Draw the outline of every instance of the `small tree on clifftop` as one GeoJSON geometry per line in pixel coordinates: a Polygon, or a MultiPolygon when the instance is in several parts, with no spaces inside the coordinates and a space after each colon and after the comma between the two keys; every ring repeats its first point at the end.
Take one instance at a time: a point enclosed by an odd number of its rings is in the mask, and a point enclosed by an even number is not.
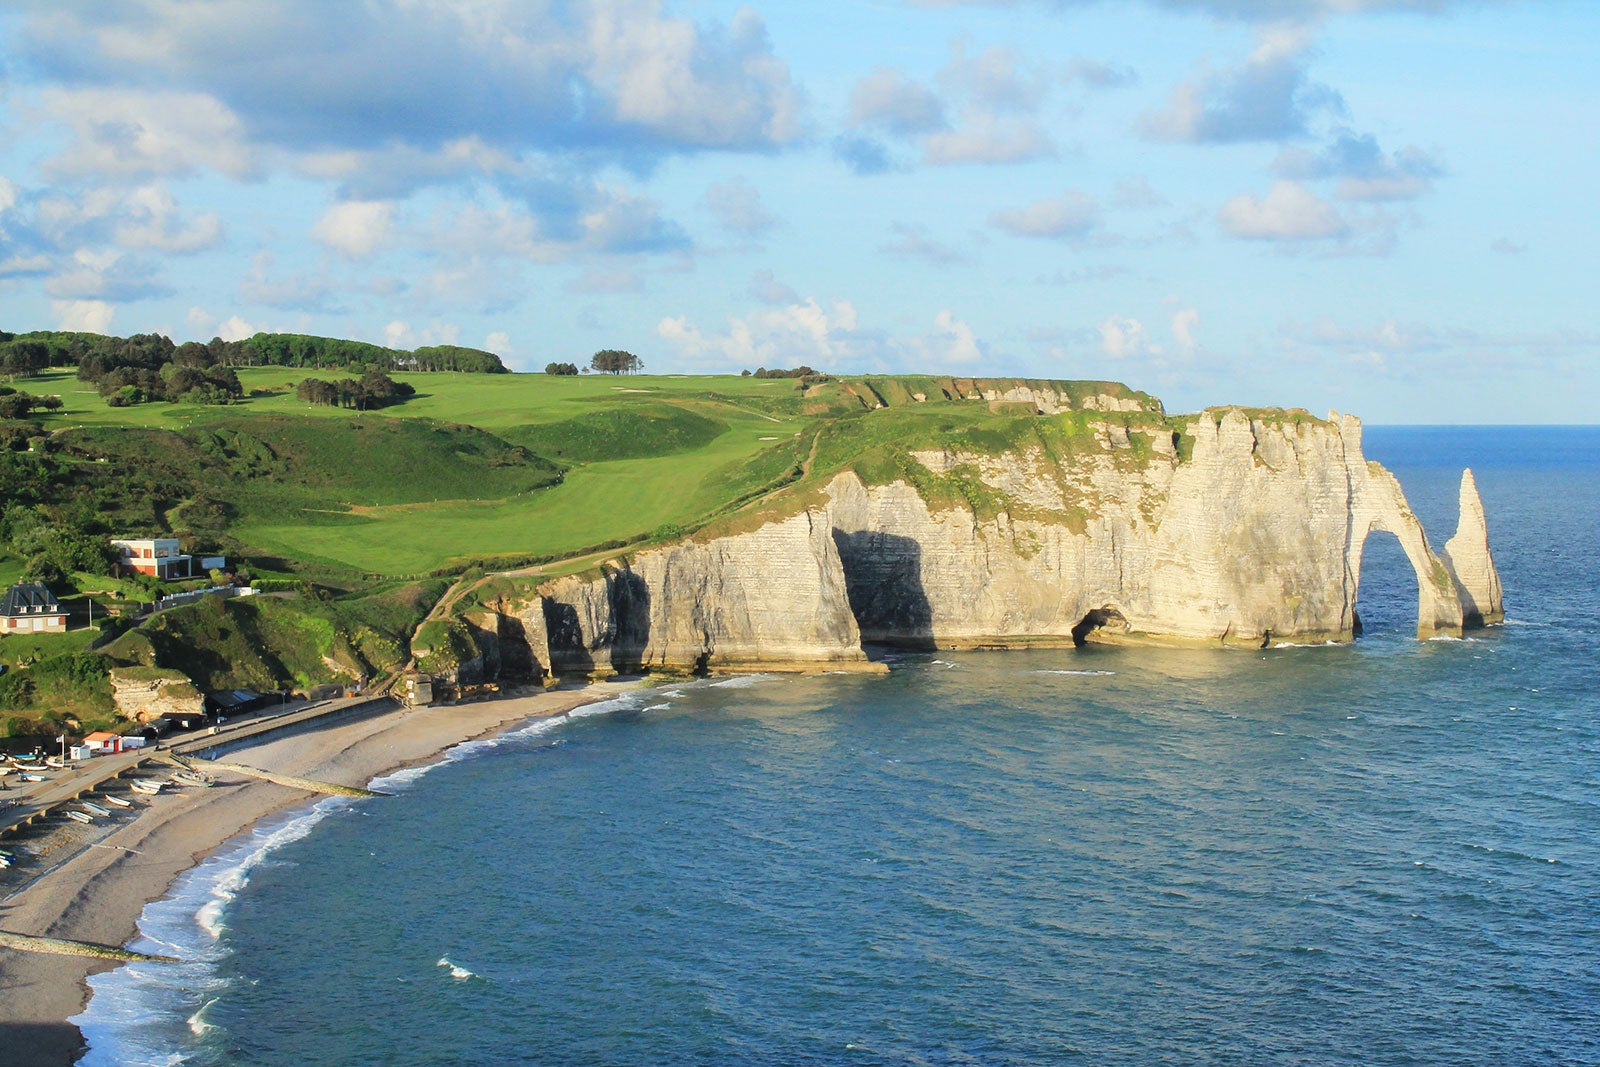
{"type": "Polygon", "coordinates": [[[628,374],[637,373],[643,369],[644,363],[640,358],[626,351],[609,349],[596,352],[590,362],[590,366],[594,371],[615,374],[628,374]]]}

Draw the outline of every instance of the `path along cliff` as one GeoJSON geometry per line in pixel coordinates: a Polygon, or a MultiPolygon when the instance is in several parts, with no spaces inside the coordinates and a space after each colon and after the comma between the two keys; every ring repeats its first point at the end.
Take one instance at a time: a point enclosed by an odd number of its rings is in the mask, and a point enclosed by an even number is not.
{"type": "Polygon", "coordinates": [[[682,542],[613,559],[587,572],[547,581],[490,579],[457,607],[455,646],[417,649],[421,662],[459,682],[640,671],[873,669],[863,643],[925,648],[1062,646],[1100,640],[1238,646],[1348,641],[1357,634],[1362,547],[1374,531],[1395,535],[1417,575],[1418,636],[1452,635],[1503,619],[1502,593],[1472,472],[1462,474],[1460,528],[1437,554],[1392,473],[1362,455],[1360,422],[1355,417],[1227,408],[1163,421],[1085,403],[1073,437],[1032,437],[1005,448],[905,447],[899,477],[865,476],[852,467],[820,473],[810,493],[796,492],[793,512],[708,529],[682,542]]]}

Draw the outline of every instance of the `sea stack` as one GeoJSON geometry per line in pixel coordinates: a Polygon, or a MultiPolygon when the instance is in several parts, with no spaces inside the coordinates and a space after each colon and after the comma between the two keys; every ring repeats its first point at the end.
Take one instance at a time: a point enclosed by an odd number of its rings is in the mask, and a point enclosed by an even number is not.
{"type": "Polygon", "coordinates": [[[1471,468],[1463,471],[1459,494],[1459,519],[1456,533],[1446,544],[1442,557],[1452,576],[1460,598],[1465,622],[1468,626],[1500,623],[1504,619],[1501,584],[1489,545],[1486,518],[1471,468]]]}

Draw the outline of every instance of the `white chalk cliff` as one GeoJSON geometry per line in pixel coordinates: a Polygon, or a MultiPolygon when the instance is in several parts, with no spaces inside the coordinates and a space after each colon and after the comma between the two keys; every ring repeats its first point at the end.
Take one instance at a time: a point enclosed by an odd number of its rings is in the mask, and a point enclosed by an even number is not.
{"type": "Polygon", "coordinates": [[[1152,432],[1109,412],[1065,454],[1040,446],[993,454],[924,450],[909,453],[927,476],[870,485],[848,469],[826,482],[822,502],[749,532],[695,539],[615,560],[600,573],[546,582],[524,596],[502,596],[468,618],[483,654],[481,672],[530,675],[660,668],[686,670],[865,667],[862,641],[926,647],[1006,647],[1104,640],[1247,646],[1349,640],[1355,635],[1363,546],[1375,530],[1396,535],[1417,576],[1419,636],[1451,635],[1504,617],[1481,501],[1469,471],[1462,480],[1460,527],[1443,554],[1435,554],[1393,474],[1363,456],[1359,420],[1222,409],[1190,417],[1178,432],[1152,432]],[[928,489],[957,483],[976,488],[983,505],[928,489]]]}

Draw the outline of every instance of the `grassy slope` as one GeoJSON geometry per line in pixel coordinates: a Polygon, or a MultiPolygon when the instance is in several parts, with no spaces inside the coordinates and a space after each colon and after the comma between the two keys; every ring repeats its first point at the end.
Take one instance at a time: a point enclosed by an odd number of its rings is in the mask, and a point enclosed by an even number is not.
{"type": "MultiPolygon", "coordinates": [[[[262,482],[242,498],[230,533],[246,544],[279,556],[347,567],[368,573],[402,575],[424,572],[459,560],[484,556],[556,554],[611,540],[630,540],[667,526],[689,524],[750,490],[751,460],[803,431],[794,381],[732,377],[487,376],[444,373],[396,375],[417,387],[418,395],[405,405],[362,414],[302,404],[291,393],[300,374],[277,367],[240,370],[246,391],[276,391],[227,408],[159,404],[113,409],[67,373],[35,379],[32,391],[61,393],[67,407],[47,421],[47,429],[135,427],[196,431],[221,423],[233,428],[242,421],[271,445],[278,434],[302,438],[297,451],[307,448],[317,420],[429,419],[473,426],[572,465],[560,486],[529,491],[491,473],[430,469],[415,476],[386,449],[362,450],[357,442],[350,458],[363,464],[364,485],[387,484],[395,491],[378,496],[320,470],[321,513],[294,506],[293,492],[262,482]],[[633,441],[638,458],[590,462],[609,441],[633,441]],[[305,416],[274,431],[260,416],[305,416]],[[357,505],[353,513],[337,514],[342,505],[357,505]]],[[[307,483],[298,470],[287,470],[295,483],[307,483]]]]}

